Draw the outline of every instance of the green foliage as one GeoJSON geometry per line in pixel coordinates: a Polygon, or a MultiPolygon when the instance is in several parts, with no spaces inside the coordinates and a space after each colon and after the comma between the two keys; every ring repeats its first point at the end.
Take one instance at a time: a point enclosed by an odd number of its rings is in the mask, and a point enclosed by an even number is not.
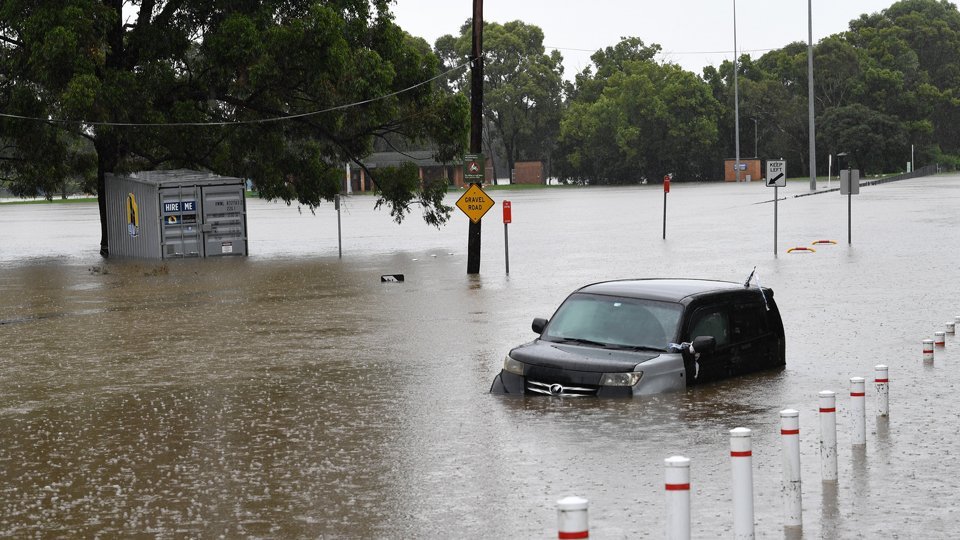
{"type": "Polygon", "coordinates": [[[671,172],[684,179],[702,178],[707,173],[698,159],[702,148],[716,145],[718,121],[721,109],[706,83],[674,64],[658,64],[652,59],[658,46],[646,47],[637,38],[628,38],[616,46],[596,53],[593,58],[597,68],[596,76],[589,67],[577,77],[577,87],[562,121],[559,144],[563,158],[559,170],[563,177],[587,183],[617,184],[638,182],[644,178],[658,179],[671,172]]]}
{"type": "MultiPolygon", "coordinates": [[[[539,27],[518,21],[501,24],[486,21],[483,30],[484,65],[484,117],[494,131],[493,135],[503,148],[510,170],[514,169],[514,162],[521,160],[548,160],[552,154],[559,126],[564,88],[562,58],[558,51],[546,52],[543,43],[543,32],[539,27]]],[[[459,36],[445,35],[438,39],[435,46],[438,55],[448,67],[462,63],[470,56],[472,43],[471,24],[464,24],[459,36]]],[[[469,72],[452,83],[452,89],[469,91],[469,72]]]]}
{"type": "MultiPolygon", "coordinates": [[[[263,196],[314,207],[339,193],[345,161],[359,163],[372,150],[374,139],[399,138],[435,148],[438,160],[448,161],[464,152],[467,124],[468,101],[433,82],[403,91],[440,74],[441,63],[424,40],[412,37],[394,24],[386,0],[224,2],[213,0],[144,0],[129,25],[116,0],[5,0],[0,5],[0,110],[24,116],[84,121],[69,123],[0,119],[0,174],[22,194],[49,193],[49,183],[97,175],[99,194],[104,193],[104,173],[159,168],[191,167],[251,179],[263,196]],[[149,124],[223,122],[229,126],[113,127],[98,122],[149,124]],[[262,120],[295,115],[293,120],[261,122],[262,120]],[[354,102],[366,102],[358,107],[339,107],[354,102]]],[[[408,182],[396,183],[394,173],[384,173],[392,188],[383,191],[379,204],[388,206],[397,221],[409,213],[411,203],[423,206],[426,221],[441,225],[451,212],[434,194],[435,188],[408,182]]],[[[375,184],[380,181],[380,171],[370,171],[375,184]]]]}
{"type": "Polygon", "coordinates": [[[391,216],[397,223],[401,222],[409,211],[410,204],[416,202],[424,209],[423,218],[427,223],[438,227],[447,221],[451,208],[443,204],[443,199],[447,191],[447,184],[444,180],[422,181],[418,178],[418,168],[411,162],[405,162],[397,167],[386,167],[380,170],[378,180],[376,192],[377,198],[376,209],[391,201],[400,201],[400,204],[392,204],[390,208],[391,216]]]}

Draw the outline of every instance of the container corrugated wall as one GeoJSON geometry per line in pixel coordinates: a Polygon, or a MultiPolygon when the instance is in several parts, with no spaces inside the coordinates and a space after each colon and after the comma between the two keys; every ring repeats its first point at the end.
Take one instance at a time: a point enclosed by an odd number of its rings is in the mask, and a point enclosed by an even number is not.
{"type": "Polygon", "coordinates": [[[107,234],[109,245],[109,253],[111,257],[150,258],[157,259],[161,257],[159,212],[157,190],[156,186],[136,181],[129,177],[108,174],[105,179],[106,191],[107,234]]]}

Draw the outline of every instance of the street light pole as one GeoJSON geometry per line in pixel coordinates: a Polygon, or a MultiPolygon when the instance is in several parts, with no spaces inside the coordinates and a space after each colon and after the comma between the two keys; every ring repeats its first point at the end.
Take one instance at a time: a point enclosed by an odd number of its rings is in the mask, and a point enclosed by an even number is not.
{"type": "Polygon", "coordinates": [[[812,0],[808,0],[808,105],[809,127],[809,157],[810,179],[810,191],[816,191],[816,163],[815,140],[814,99],[813,58],[812,25],[812,0]]]}
{"type": "Polygon", "coordinates": [[[739,184],[741,180],[740,167],[740,152],[739,129],[739,109],[738,86],[738,69],[737,46],[736,15],[736,0],[733,0],[733,22],[734,44],[734,55],[733,70],[735,98],[735,158],[736,180],[739,184]]]}
{"type": "Polygon", "coordinates": [[[758,119],[756,118],[752,118],[755,124],[755,147],[754,158],[757,159],[758,157],[758,119]]]}

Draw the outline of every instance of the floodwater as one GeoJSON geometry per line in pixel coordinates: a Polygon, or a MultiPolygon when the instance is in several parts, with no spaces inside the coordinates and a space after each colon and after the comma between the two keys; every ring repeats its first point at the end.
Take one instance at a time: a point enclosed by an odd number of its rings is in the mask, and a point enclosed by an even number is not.
{"type": "Polygon", "coordinates": [[[759,538],[950,538],[960,522],[958,371],[960,340],[950,335],[932,365],[922,363],[921,343],[960,313],[957,273],[960,248],[960,176],[938,176],[864,188],[852,201],[852,245],[847,245],[847,198],[834,193],[792,198],[808,189],[805,182],[780,190],[778,255],[774,252],[772,189],[759,184],[674,185],[669,197],[667,239],[662,239],[663,195],[658,186],[490,192],[498,204],[484,220],[481,275],[466,276],[467,219],[458,212],[444,229],[429,228],[415,215],[398,227],[365,196],[350,197],[343,213],[343,259],[337,257],[337,220],[331,204],[312,213],[252,199],[249,204],[250,258],[137,262],[99,259],[96,205],[0,205],[0,537],[172,537],[556,538],[556,500],[571,494],[589,498],[592,538],[660,538],[665,535],[663,459],[677,454],[692,458],[692,529],[694,538],[730,538],[733,533],[728,429],[752,428],[756,531],[759,538]],[[743,281],[756,264],[763,285],[773,287],[786,325],[788,368],[667,395],[631,400],[513,398],[486,393],[509,348],[532,338],[530,320],[549,315],[571,290],[590,281],[625,277],[697,277],[743,281]],[[779,410],[800,409],[804,530],[783,530],[779,410]],[[872,375],[875,364],[890,365],[890,419],[876,418],[872,384],[867,385],[867,446],[857,451],[850,446],[849,377],[872,375]],[[818,391],[838,392],[839,482],[820,482],[818,391]],[[510,274],[504,272],[504,235],[499,202],[512,199],[510,274]],[[805,255],[785,251],[821,238],[838,241],[805,255]],[[380,283],[386,273],[404,273],[404,283],[380,283]]]}

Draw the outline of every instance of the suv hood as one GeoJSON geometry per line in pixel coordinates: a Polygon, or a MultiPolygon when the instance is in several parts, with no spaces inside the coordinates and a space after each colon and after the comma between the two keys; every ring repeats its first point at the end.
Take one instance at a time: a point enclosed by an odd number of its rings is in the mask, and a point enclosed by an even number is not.
{"type": "Polygon", "coordinates": [[[634,371],[637,365],[660,355],[662,353],[650,351],[627,351],[536,340],[511,350],[509,354],[516,360],[530,365],[578,371],[611,373],[634,371]]]}

